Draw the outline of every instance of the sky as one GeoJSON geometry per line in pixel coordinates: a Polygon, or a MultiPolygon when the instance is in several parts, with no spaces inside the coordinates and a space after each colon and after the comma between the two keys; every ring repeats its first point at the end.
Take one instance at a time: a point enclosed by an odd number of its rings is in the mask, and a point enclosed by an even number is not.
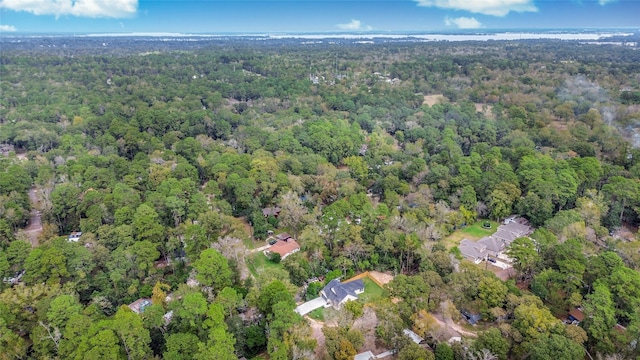
{"type": "Polygon", "coordinates": [[[475,30],[499,30],[567,28],[575,29],[594,28],[630,28],[636,31],[640,30],[640,0],[376,0],[372,1],[358,0],[205,0],[193,1],[159,0],[0,0],[0,35],[28,33],[259,33],[306,32],[397,32],[404,31],[447,32],[475,30]]]}

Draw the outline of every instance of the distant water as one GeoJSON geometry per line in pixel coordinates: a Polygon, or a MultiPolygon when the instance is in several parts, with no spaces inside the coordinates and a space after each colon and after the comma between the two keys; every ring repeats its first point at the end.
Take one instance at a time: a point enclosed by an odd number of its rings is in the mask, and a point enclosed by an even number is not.
{"type": "Polygon", "coordinates": [[[340,40],[369,42],[365,40],[389,41],[427,42],[440,41],[503,41],[549,39],[556,40],[598,41],[613,37],[629,37],[640,33],[640,29],[520,29],[511,31],[499,30],[468,31],[451,33],[437,32],[358,32],[354,33],[340,32],[294,33],[147,33],[97,33],[75,34],[64,33],[52,34],[12,34],[5,37],[89,37],[93,38],[102,37],[150,38],[165,41],[185,41],[238,39],[251,40],[276,40],[291,39],[310,40],[316,42],[320,42],[324,40],[340,40]]]}

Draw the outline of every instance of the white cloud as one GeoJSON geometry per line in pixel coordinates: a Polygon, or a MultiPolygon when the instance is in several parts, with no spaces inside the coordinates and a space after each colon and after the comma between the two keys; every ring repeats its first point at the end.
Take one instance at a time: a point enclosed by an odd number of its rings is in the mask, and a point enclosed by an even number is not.
{"type": "Polygon", "coordinates": [[[9,25],[0,25],[0,31],[5,32],[15,32],[17,29],[16,30],[15,26],[9,25]]]}
{"type": "Polygon", "coordinates": [[[598,3],[603,6],[609,3],[616,1],[617,0],[599,0],[598,3]]]}
{"type": "Polygon", "coordinates": [[[81,17],[89,17],[93,18],[100,17],[120,18],[125,17],[130,17],[136,13],[138,6],[138,0],[0,0],[0,8],[8,9],[16,11],[23,11],[32,13],[36,15],[53,15],[57,16],[66,15],[71,15],[81,17]]]}
{"type": "MultiPolygon", "coordinates": [[[[430,7],[436,7],[444,9],[459,10],[469,11],[469,12],[495,16],[504,16],[511,12],[536,12],[537,9],[532,0],[415,0],[419,6],[430,7]]],[[[600,0],[603,1],[610,1],[608,0],[600,0]]]]}
{"type": "Polygon", "coordinates": [[[450,18],[446,17],[445,20],[445,24],[448,26],[456,25],[460,29],[477,29],[482,27],[482,25],[477,19],[473,17],[472,18],[466,17],[450,18]]]}
{"type": "Polygon", "coordinates": [[[362,22],[360,20],[352,19],[351,22],[344,24],[337,24],[336,26],[341,29],[344,30],[372,30],[371,26],[363,26],[362,22]]]}

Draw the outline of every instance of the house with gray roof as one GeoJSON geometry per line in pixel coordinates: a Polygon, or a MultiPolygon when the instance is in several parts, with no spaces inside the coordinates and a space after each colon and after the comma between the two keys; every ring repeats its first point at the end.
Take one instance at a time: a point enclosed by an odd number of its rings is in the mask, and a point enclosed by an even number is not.
{"type": "Polygon", "coordinates": [[[498,227],[496,232],[475,242],[465,239],[461,241],[459,248],[463,256],[476,264],[489,257],[499,257],[517,238],[529,235],[533,230],[530,226],[526,225],[526,220],[520,217],[513,216],[506,219],[504,223],[498,227]]]}
{"type": "Polygon", "coordinates": [[[492,236],[485,237],[479,240],[476,244],[482,245],[486,248],[487,255],[496,256],[504,251],[512,241],[507,241],[499,237],[496,237],[492,235],[492,236]]]}
{"type": "Polygon", "coordinates": [[[471,241],[467,239],[463,239],[459,245],[459,249],[461,253],[464,258],[477,264],[479,263],[487,257],[487,250],[486,245],[471,241]]]}
{"type": "Polygon", "coordinates": [[[364,293],[364,283],[362,279],[352,281],[343,283],[338,279],[333,279],[321,290],[320,294],[326,302],[325,307],[329,307],[332,306],[337,309],[340,309],[343,304],[349,301],[358,300],[358,295],[364,293]]]}

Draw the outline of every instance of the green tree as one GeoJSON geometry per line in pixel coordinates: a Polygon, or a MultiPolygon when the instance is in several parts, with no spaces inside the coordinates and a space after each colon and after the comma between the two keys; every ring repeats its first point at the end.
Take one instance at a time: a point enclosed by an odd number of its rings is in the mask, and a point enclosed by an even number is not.
{"type": "Polygon", "coordinates": [[[120,344],[124,350],[128,359],[147,359],[151,354],[150,344],[151,340],[149,332],[144,326],[141,317],[137,314],[131,311],[127,306],[124,305],[119,308],[110,324],[112,331],[118,336],[120,344]]]}
{"type": "Polygon", "coordinates": [[[401,348],[397,355],[399,360],[434,360],[435,358],[433,353],[425,349],[419,345],[411,341],[408,341],[405,346],[401,348]]]}
{"type": "Polygon", "coordinates": [[[493,354],[500,360],[506,360],[510,347],[508,340],[504,337],[499,329],[495,328],[492,328],[479,334],[477,339],[473,343],[472,348],[477,351],[481,351],[483,349],[487,349],[493,354]]]}
{"type": "Polygon", "coordinates": [[[555,334],[541,336],[531,347],[530,356],[531,360],[572,360],[584,358],[584,350],[582,346],[561,335],[555,334]]]}
{"type": "Polygon", "coordinates": [[[186,360],[193,359],[199,346],[200,342],[196,335],[189,333],[176,333],[168,336],[165,344],[166,350],[163,354],[163,358],[167,360],[186,360]]]}
{"type": "Polygon", "coordinates": [[[199,259],[195,261],[193,265],[195,270],[197,271],[196,279],[204,285],[213,287],[216,292],[220,291],[225,287],[232,285],[232,273],[229,267],[227,259],[222,256],[216,249],[207,249],[201,252],[199,259]]]}
{"type": "Polygon", "coordinates": [[[514,267],[521,275],[525,279],[530,279],[533,275],[537,264],[540,260],[540,256],[536,250],[535,245],[529,238],[523,237],[514,240],[505,253],[511,258],[514,259],[514,267]]]}
{"type": "Polygon", "coordinates": [[[146,240],[156,244],[161,243],[165,236],[164,229],[160,222],[157,212],[150,206],[146,204],[142,204],[137,209],[134,215],[132,225],[134,232],[134,237],[138,240],[142,241],[146,240]]]}
{"type": "Polygon", "coordinates": [[[435,360],[454,360],[454,353],[450,345],[445,342],[441,342],[436,345],[435,354],[435,360]]]}
{"type": "Polygon", "coordinates": [[[500,280],[496,278],[486,277],[479,282],[478,287],[478,298],[484,301],[488,308],[497,307],[502,307],[505,301],[508,290],[507,286],[500,280]]]}

